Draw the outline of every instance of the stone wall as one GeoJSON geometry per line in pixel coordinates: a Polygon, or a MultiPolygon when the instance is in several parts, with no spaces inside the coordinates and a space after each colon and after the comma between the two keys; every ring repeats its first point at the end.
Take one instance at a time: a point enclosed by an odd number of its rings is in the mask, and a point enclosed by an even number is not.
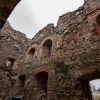
{"type": "Polygon", "coordinates": [[[20,0],[0,0],[0,28],[2,28],[2,27],[11,13],[17,4],[20,0]]]}
{"type": "Polygon", "coordinates": [[[13,96],[13,100],[17,98],[19,100],[55,100],[92,100],[91,92],[89,86],[89,81],[100,78],[100,45],[99,47],[100,41],[100,1],[98,0],[83,0],[85,1],[83,6],[76,10],[72,12],[69,12],[59,17],[59,19],[56,27],[55,28],[53,24],[49,24],[35,35],[32,40],[26,39],[25,35],[13,30],[12,28],[9,28],[9,24],[6,24],[2,30],[1,31],[1,43],[0,60],[1,60],[0,64],[1,74],[0,76],[2,76],[0,81],[1,81],[0,89],[3,90],[0,94],[0,99],[5,100],[12,100],[13,96]],[[6,61],[11,61],[15,63],[11,65],[5,63],[6,61]],[[7,65],[12,68],[11,69],[7,69],[7,65]],[[6,88],[4,86],[8,87],[8,89],[4,89],[6,88]],[[2,83],[6,83],[4,84],[2,86],[2,83]],[[13,58],[14,59],[9,59],[9,58],[13,58]]]}
{"type": "MultiPolygon", "coordinates": [[[[92,98],[89,87],[89,81],[100,78],[98,74],[99,72],[99,61],[100,57],[99,48],[99,34],[98,27],[99,27],[95,21],[100,12],[99,8],[100,8],[98,1],[99,2],[98,0],[96,1],[85,1],[84,5],[78,9],[76,11],[67,13],[61,16],[60,17],[58,21],[57,26],[52,28],[53,27],[48,26],[46,27],[38,33],[36,35],[33,39],[33,44],[30,46],[29,51],[32,48],[36,49],[35,50],[29,66],[29,70],[30,68],[32,70],[26,73],[33,73],[33,77],[37,78],[36,77],[36,71],[38,72],[37,73],[46,71],[48,73],[52,73],[52,75],[48,76],[48,84],[47,83],[48,89],[48,93],[46,98],[49,100],[91,100],[92,98]],[[52,44],[52,48],[49,56],[47,53],[49,49],[50,48],[44,48],[43,48],[44,44],[48,39],[51,40],[52,44]],[[51,64],[51,70],[46,70],[51,64]],[[92,4],[94,6],[91,6],[91,2],[92,4]],[[50,30],[54,30],[55,31],[50,31],[50,30]],[[52,71],[53,72],[55,73],[53,75],[52,71]],[[50,82],[49,80],[53,79],[50,82]],[[49,33],[52,32],[54,33],[49,33]],[[45,49],[45,53],[44,50],[44,49],[45,49]]],[[[36,93],[34,94],[38,94],[37,90],[39,86],[35,85],[35,91],[33,88],[33,93],[31,92],[32,90],[30,90],[30,94],[28,94],[31,96],[30,100],[34,98],[31,94],[36,93]]],[[[27,59],[30,59],[29,53],[26,53],[27,57],[27,59]]],[[[39,100],[37,96],[35,96],[36,100],[39,100]]],[[[35,79],[33,83],[37,84],[35,79]]],[[[48,47],[50,43],[47,43],[48,47]]],[[[28,86],[31,88],[31,85],[28,86]]],[[[28,99],[29,98],[25,99],[28,100],[28,99]]]]}
{"type": "Polygon", "coordinates": [[[16,73],[13,72],[13,69],[16,69],[12,66],[16,65],[15,66],[17,65],[17,61],[18,61],[22,62],[25,54],[26,49],[27,51],[27,47],[29,44],[29,40],[23,33],[16,31],[13,29],[11,27],[9,23],[10,22],[6,22],[6,24],[4,26],[0,31],[0,91],[1,89],[0,94],[0,99],[3,100],[11,100],[13,91],[12,90],[13,86],[12,88],[13,82],[13,77],[14,77],[16,73]]]}

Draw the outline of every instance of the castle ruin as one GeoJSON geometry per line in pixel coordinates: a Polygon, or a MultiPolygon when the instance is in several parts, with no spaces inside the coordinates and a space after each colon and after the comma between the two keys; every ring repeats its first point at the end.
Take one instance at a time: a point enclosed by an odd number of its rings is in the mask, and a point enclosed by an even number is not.
{"type": "Polygon", "coordinates": [[[76,10],[72,12],[69,12],[59,17],[56,28],[53,24],[49,24],[37,33],[32,39],[28,39],[23,33],[16,31],[10,26],[9,22],[6,21],[11,12],[19,1],[20,0],[0,0],[0,29],[1,27],[0,34],[0,100],[93,100],[89,84],[90,80],[100,79],[100,45],[99,47],[100,39],[100,0],[84,0],[84,4],[76,10]]]}

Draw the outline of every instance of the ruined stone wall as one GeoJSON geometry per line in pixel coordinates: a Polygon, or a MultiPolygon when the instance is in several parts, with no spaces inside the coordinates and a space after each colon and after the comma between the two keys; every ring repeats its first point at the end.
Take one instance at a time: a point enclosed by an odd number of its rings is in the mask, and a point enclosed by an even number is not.
{"type": "Polygon", "coordinates": [[[26,38],[26,36],[20,32],[13,30],[10,25],[9,22],[6,22],[6,23],[2,29],[0,31],[0,91],[1,89],[0,94],[0,99],[3,100],[11,100],[13,90],[12,92],[13,79],[11,78],[16,74],[14,73],[13,72],[13,66],[17,64],[17,61],[20,61],[20,63],[23,58],[25,54],[26,48],[27,50],[28,42],[28,38],[26,38]],[[12,63],[13,64],[9,66],[8,62],[11,61],[12,63]]]}
{"type": "Polygon", "coordinates": [[[37,34],[33,39],[33,43],[30,47],[28,51],[29,52],[33,47],[35,50],[33,54],[33,59],[30,59],[30,57],[28,53],[27,54],[28,58],[26,58],[31,60],[29,69],[32,71],[29,70],[30,76],[33,75],[34,79],[35,80],[31,80],[28,86],[34,88],[31,85],[33,81],[35,89],[29,91],[29,89],[25,88],[27,89],[29,94],[26,93],[27,96],[25,100],[27,100],[30,95],[30,100],[33,98],[37,98],[37,100],[39,100],[43,97],[42,93],[46,93],[43,91],[39,94],[40,91],[38,91],[39,86],[37,86],[37,84],[36,75],[40,72],[45,72],[49,73],[48,76],[48,85],[47,83],[48,90],[47,94],[45,98],[47,100],[76,100],[74,99],[81,100],[92,100],[92,98],[89,87],[89,81],[100,78],[98,74],[99,72],[99,61],[100,57],[99,48],[100,48],[98,44],[99,44],[99,27],[96,21],[97,16],[100,14],[100,9],[99,11],[100,6],[98,0],[94,1],[90,0],[91,1],[85,1],[84,5],[78,9],[76,11],[67,13],[61,16],[60,17],[58,21],[57,26],[53,28],[49,26],[51,28],[50,29],[54,30],[52,34],[46,35],[50,32],[48,27],[46,27],[38,33],[37,34]],[[48,48],[43,48],[44,44],[46,43],[48,39],[50,39],[52,43],[52,48],[50,52],[50,55],[47,54],[48,51],[43,52],[44,49],[49,51],[50,41],[46,45],[48,48]],[[52,70],[49,69],[49,65],[50,67],[52,70]],[[46,36],[44,36],[45,33],[46,36]],[[30,94],[35,94],[33,95],[30,94]]]}
{"type": "Polygon", "coordinates": [[[0,96],[2,100],[11,100],[16,98],[18,99],[19,98],[23,100],[57,100],[92,100],[92,97],[90,91],[89,85],[89,81],[100,78],[100,48],[99,44],[100,40],[100,1],[98,0],[83,0],[85,1],[83,6],[73,12],[69,12],[59,17],[59,19],[56,27],[52,24],[47,25],[46,27],[41,30],[33,37],[32,41],[26,38],[23,34],[19,34],[19,32],[15,31],[14,32],[12,28],[9,28],[9,24],[5,25],[5,26],[1,31],[1,38],[0,36],[1,42],[0,61],[1,69],[1,73],[0,77],[1,83],[0,88],[1,90],[0,96]],[[8,68],[6,68],[5,62],[8,58],[9,57],[13,58],[17,61],[16,62],[13,66],[13,70],[4,70],[8,68]],[[4,87],[8,87],[7,89],[4,87]]]}
{"type": "Polygon", "coordinates": [[[24,54],[27,48],[28,40],[25,35],[19,32],[14,30],[11,28],[9,23],[7,22],[1,30],[0,35],[0,43],[1,41],[0,46],[0,50],[1,48],[0,52],[1,56],[0,54],[0,61],[1,59],[0,65],[3,65],[1,67],[7,66],[6,65],[6,61],[8,58],[12,58],[16,60],[17,60],[22,57],[23,57],[24,54]]]}

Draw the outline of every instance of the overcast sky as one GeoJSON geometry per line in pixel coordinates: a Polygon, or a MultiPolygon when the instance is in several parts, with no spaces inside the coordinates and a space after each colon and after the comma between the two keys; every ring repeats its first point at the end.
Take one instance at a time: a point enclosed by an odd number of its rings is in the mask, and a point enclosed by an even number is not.
{"type": "Polygon", "coordinates": [[[14,29],[18,30],[26,34],[28,36],[26,37],[32,38],[37,32],[48,24],[50,23],[54,23],[56,26],[57,21],[60,15],[61,16],[63,14],[67,12],[72,11],[76,9],[80,6],[83,5],[84,1],[85,0],[21,0],[21,1],[16,7],[8,19],[10,21],[11,25],[14,29]]]}
{"type": "Polygon", "coordinates": [[[100,88],[100,79],[96,79],[98,80],[94,80],[90,81],[90,85],[95,86],[96,89],[100,88]]]}

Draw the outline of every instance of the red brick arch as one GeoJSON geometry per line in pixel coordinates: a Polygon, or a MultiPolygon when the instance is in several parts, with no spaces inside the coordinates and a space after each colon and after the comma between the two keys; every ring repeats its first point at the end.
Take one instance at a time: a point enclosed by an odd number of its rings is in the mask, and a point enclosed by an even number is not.
{"type": "Polygon", "coordinates": [[[35,48],[33,46],[29,51],[29,55],[34,55],[35,53],[35,48]]]}
{"type": "Polygon", "coordinates": [[[98,26],[99,25],[100,27],[100,14],[98,14],[96,18],[96,22],[98,26]]]}
{"type": "Polygon", "coordinates": [[[51,55],[52,45],[52,40],[50,39],[48,39],[44,42],[43,47],[43,54],[47,57],[49,57],[51,55]]]}

